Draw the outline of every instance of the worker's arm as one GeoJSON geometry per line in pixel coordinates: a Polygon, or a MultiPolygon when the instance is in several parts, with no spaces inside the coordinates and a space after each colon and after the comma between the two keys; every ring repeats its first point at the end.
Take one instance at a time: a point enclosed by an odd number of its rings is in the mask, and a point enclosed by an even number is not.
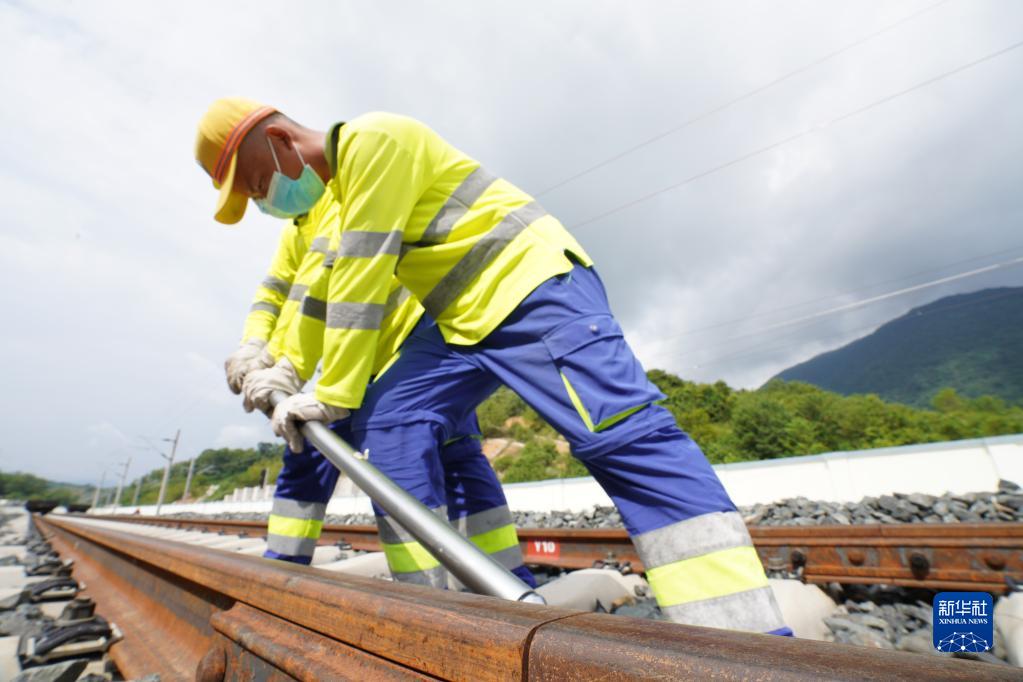
{"type": "Polygon", "coordinates": [[[353,409],[359,407],[375,363],[379,334],[406,224],[426,182],[423,163],[386,133],[370,129],[343,135],[338,148],[337,176],[332,181],[332,190],[342,198],[339,248],[327,285],[322,375],[316,387],[316,397],[326,404],[353,409]]]}
{"type": "Polygon", "coordinates": [[[294,224],[289,224],[282,232],[280,240],[267,274],[257,289],[244,326],[242,342],[255,339],[267,342],[274,330],[281,308],[287,299],[298,265],[298,255],[296,249],[296,240],[298,236],[298,227],[294,224]]]}
{"type": "Polygon", "coordinates": [[[279,352],[274,354],[279,358],[286,357],[302,379],[306,381],[311,379],[322,356],[324,328],[328,282],[337,242],[336,234],[333,244],[323,236],[317,237],[316,242],[322,242],[322,248],[314,248],[309,251],[302,265],[301,295],[290,303],[296,306],[294,314],[288,316],[286,328],[275,333],[275,340],[280,333],[279,352]]]}
{"type": "Polygon", "coordinates": [[[274,360],[265,350],[277,323],[281,308],[287,298],[297,267],[296,240],[300,237],[296,224],[290,224],[283,231],[269,271],[258,288],[246,320],[240,345],[225,361],[225,370],[229,387],[236,394],[241,391],[245,376],[251,372],[272,365],[274,360]]]}
{"type": "MultiPolygon", "coordinates": [[[[287,331],[300,314],[301,303],[312,282],[319,276],[324,256],[330,252],[329,235],[336,230],[331,229],[339,211],[330,192],[325,192],[323,196],[305,218],[298,222],[298,229],[295,241],[295,258],[296,272],[288,297],[283,306],[275,328],[267,347],[268,352],[276,359],[282,358],[287,331]]],[[[315,362],[319,361],[318,353],[315,362]]]]}

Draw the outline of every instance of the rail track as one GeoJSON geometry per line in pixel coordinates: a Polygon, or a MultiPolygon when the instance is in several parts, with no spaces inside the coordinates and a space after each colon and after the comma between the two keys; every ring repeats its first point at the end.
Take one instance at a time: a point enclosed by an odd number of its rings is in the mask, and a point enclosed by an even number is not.
{"type": "Polygon", "coordinates": [[[225,680],[424,679],[489,680],[773,679],[940,680],[1019,679],[1019,670],[984,663],[883,650],[867,651],[851,646],[710,629],[536,605],[339,574],[152,537],[123,522],[71,516],[36,516],[35,525],[61,555],[74,560],[75,577],[85,583],[101,614],[118,625],[125,636],[109,652],[122,674],[129,678],[157,672],[169,679],[225,680]]]}
{"type": "MultiPolygon", "coordinates": [[[[1008,590],[1008,579],[1023,583],[1023,523],[982,523],[974,524],[892,524],[800,527],[786,526],[753,526],[750,530],[762,561],[768,569],[796,572],[809,583],[882,584],[938,590],[977,590],[998,593],[1008,590]]],[[[636,572],[644,569],[624,529],[528,529],[517,531],[527,563],[571,569],[586,568],[598,561],[629,562],[636,572]]],[[[266,534],[266,522],[133,516],[113,516],[97,518],[258,537],[266,534]]],[[[349,543],[355,550],[380,551],[375,525],[325,525],[320,540],[321,544],[349,543]]]]}

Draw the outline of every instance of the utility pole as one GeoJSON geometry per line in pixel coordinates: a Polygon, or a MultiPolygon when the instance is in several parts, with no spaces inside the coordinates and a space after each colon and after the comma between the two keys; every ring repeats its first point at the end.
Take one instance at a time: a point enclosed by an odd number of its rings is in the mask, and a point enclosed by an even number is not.
{"type": "Polygon", "coordinates": [[[100,491],[103,486],[105,481],[106,470],[104,467],[99,485],[96,487],[92,501],[91,508],[95,510],[99,502],[100,491]]]}
{"type": "Polygon", "coordinates": [[[134,496],[133,497],[132,506],[137,506],[140,494],[140,489],[143,477],[140,476],[137,480],[135,488],[134,496]]]}
{"type": "Polygon", "coordinates": [[[124,467],[118,484],[114,502],[117,507],[121,506],[121,497],[128,470],[133,459],[129,456],[127,460],[123,464],[124,467]]]}
{"type": "Polygon", "coordinates": [[[173,463],[180,436],[180,428],[173,439],[165,438],[161,440],[173,443],[170,455],[168,456],[160,453],[167,461],[157,502],[156,515],[159,516],[161,508],[165,498],[166,489],[169,477],[170,470],[173,463]]]}
{"type": "Polygon", "coordinates": [[[188,499],[190,490],[190,486],[193,476],[195,462],[197,458],[193,457],[190,461],[189,464],[184,491],[182,499],[188,499]]]}

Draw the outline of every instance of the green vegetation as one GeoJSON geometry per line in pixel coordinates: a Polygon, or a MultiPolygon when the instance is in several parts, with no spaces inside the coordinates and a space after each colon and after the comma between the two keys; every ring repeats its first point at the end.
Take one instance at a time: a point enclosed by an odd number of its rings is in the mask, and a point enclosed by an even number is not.
{"type": "MultiPolygon", "coordinates": [[[[993,396],[966,397],[952,387],[937,390],[926,409],[887,401],[874,394],[844,396],[802,382],[773,380],[759,390],[736,390],[722,382],[703,384],[687,381],[659,369],[648,374],[666,395],[663,405],[672,412],[680,426],[692,436],[714,464],[1010,434],[1023,432],[1023,407],[993,396]]],[[[494,466],[504,483],[588,475],[584,466],[572,457],[554,430],[512,391],[502,387],[478,408],[477,413],[485,438],[503,438],[525,444],[520,451],[495,458],[494,466]]],[[[197,459],[191,491],[194,498],[205,495],[206,500],[219,500],[237,487],[258,486],[263,468],[272,484],[282,465],[283,445],[261,443],[254,449],[206,449],[197,459]]],[[[183,492],[188,462],[175,463],[169,480],[167,502],[179,500],[183,492]]],[[[140,504],[155,504],[163,471],[159,468],[143,477],[140,504]]],[[[135,490],[133,481],[122,494],[122,504],[130,503],[135,490]]]]}
{"type": "Polygon", "coordinates": [[[976,398],[986,395],[998,397],[1011,404],[1023,404],[1023,287],[990,289],[945,298],[918,308],[882,326],[870,335],[784,371],[776,377],[789,381],[803,381],[844,395],[874,393],[887,400],[928,408],[941,388],[952,387],[961,395],[976,398]]]}
{"type": "MultiPolygon", "coordinates": [[[[236,488],[260,485],[262,472],[266,468],[268,484],[273,484],[283,464],[283,444],[259,443],[256,448],[236,449],[225,448],[204,450],[196,459],[189,496],[196,498],[205,496],[203,501],[213,501],[221,499],[236,488]],[[213,485],[217,487],[207,497],[207,492],[213,485]]],[[[182,497],[187,476],[189,460],[174,463],[170,470],[165,502],[177,501],[182,497]]],[[[143,476],[139,500],[139,504],[155,504],[158,499],[164,468],[158,468],[143,476]]],[[[122,493],[121,503],[126,505],[132,503],[136,482],[132,481],[122,493]]]]}
{"type": "MultiPolygon", "coordinates": [[[[661,403],[674,414],[680,426],[692,436],[713,463],[735,462],[991,436],[1023,432],[1023,407],[1007,405],[1004,400],[990,396],[965,398],[949,387],[938,391],[929,410],[886,402],[875,395],[842,396],[804,383],[775,380],[755,391],[733,389],[724,383],[702,384],[686,381],[664,371],[654,370],[648,375],[668,397],[661,403]]],[[[553,430],[509,390],[502,388],[480,407],[478,415],[485,436],[507,438],[526,443],[521,453],[497,457],[493,464],[504,482],[512,482],[585,475],[585,468],[566,453],[560,455],[555,447],[553,430]]]]}
{"type": "Polygon", "coordinates": [[[499,457],[494,461],[494,467],[502,481],[506,483],[585,476],[589,474],[586,468],[577,460],[566,453],[559,453],[552,440],[547,437],[531,437],[519,454],[499,457]]]}
{"type": "Polygon", "coordinates": [[[88,502],[87,496],[90,491],[86,486],[52,482],[30,474],[17,472],[11,473],[0,472],[0,498],[16,500],[27,500],[32,499],[54,501],[64,504],[88,502]]]}

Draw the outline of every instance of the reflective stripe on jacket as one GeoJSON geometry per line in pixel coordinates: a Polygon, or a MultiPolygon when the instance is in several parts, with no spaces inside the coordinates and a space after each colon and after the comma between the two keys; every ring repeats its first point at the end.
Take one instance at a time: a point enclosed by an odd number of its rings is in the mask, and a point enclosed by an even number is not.
{"type": "Polygon", "coordinates": [[[258,287],[245,321],[242,340],[258,339],[269,342],[275,330],[278,326],[299,265],[306,252],[305,241],[306,235],[310,230],[309,223],[305,216],[291,222],[282,230],[278,245],[267,274],[258,287]]]}
{"type": "MultiPolygon", "coordinates": [[[[295,240],[291,247],[299,262],[268,346],[268,351],[277,359],[286,354],[300,376],[307,380],[313,376],[322,354],[327,305],[326,296],[330,273],[336,259],[339,239],[337,228],[339,204],[326,192],[302,223],[303,241],[295,240]]],[[[372,356],[372,374],[376,376],[394,356],[422,315],[423,306],[392,276],[376,348],[372,356]]]]}
{"type": "Polygon", "coordinates": [[[320,275],[322,259],[328,254],[329,236],[332,219],[336,220],[338,213],[336,202],[329,197],[322,197],[308,214],[297,220],[299,232],[292,245],[295,259],[295,264],[291,285],[282,304],[277,323],[270,338],[267,351],[277,359],[282,355],[285,333],[297,315],[304,294],[311,280],[320,275]]]}
{"type": "MultiPolygon", "coordinates": [[[[300,303],[296,305],[296,312],[283,332],[279,354],[274,352],[275,356],[286,355],[300,376],[307,381],[312,377],[322,356],[327,315],[326,290],[329,274],[328,261],[318,266],[322,274],[301,290],[300,303]]],[[[423,307],[397,279],[392,278],[375,351],[371,357],[372,365],[371,377],[378,375],[395,357],[399,349],[423,314],[423,307]]]]}
{"type": "Polygon", "coordinates": [[[574,238],[528,194],[481,168],[479,163],[448,144],[428,127],[412,119],[387,113],[372,113],[333,128],[328,135],[326,156],[333,174],[329,187],[340,204],[339,249],[330,277],[326,298],[323,373],[315,392],[321,402],[358,409],[375,362],[374,356],[393,276],[408,288],[437,322],[447,342],[466,346],[480,342],[539,284],[574,267],[566,251],[585,265],[593,264],[574,238]]]}

